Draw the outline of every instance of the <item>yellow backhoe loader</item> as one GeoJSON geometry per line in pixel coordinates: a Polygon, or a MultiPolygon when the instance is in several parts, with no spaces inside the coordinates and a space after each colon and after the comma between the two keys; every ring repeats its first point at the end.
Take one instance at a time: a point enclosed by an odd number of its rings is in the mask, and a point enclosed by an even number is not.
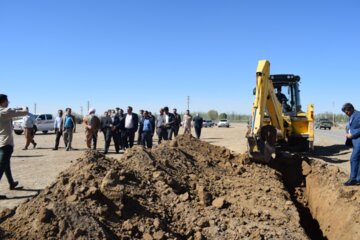
{"type": "Polygon", "coordinates": [[[256,72],[256,86],[254,90],[255,98],[252,107],[252,114],[249,129],[246,135],[248,142],[248,154],[251,160],[257,162],[268,163],[274,155],[277,149],[295,152],[305,152],[313,148],[314,136],[314,105],[309,103],[307,112],[301,111],[299,82],[301,77],[291,74],[286,74],[270,75],[270,62],[266,60],[260,60],[256,72]],[[287,89],[286,94],[283,93],[282,88],[287,89]]]}

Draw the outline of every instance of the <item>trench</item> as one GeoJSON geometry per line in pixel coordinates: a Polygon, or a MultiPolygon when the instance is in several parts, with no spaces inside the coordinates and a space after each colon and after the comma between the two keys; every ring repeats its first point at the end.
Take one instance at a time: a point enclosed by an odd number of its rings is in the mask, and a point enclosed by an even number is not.
{"type": "Polygon", "coordinates": [[[301,200],[305,196],[299,194],[298,188],[304,194],[306,187],[306,179],[302,172],[302,165],[303,157],[299,155],[282,154],[276,157],[276,159],[271,162],[270,166],[281,173],[283,182],[286,189],[291,196],[291,200],[294,204],[299,214],[300,219],[300,223],[308,237],[311,239],[327,239],[324,235],[316,218],[313,217],[310,210],[301,200]]]}

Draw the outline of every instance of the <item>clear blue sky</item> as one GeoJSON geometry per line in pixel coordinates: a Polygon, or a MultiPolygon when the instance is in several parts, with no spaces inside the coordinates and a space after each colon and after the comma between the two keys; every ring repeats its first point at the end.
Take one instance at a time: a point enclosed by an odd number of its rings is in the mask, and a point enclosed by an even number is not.
{"type": "Polygon", "coordinates": [[[293,73],[302,76],[302,106],[313,103],[317,112],[333,111],[340,112],[341,105],[348,100],[360,109],[359,79],[360,33],[360,0],[289,1],[207,0],[112,0],[47,0],[39,1],[1,0],[0,5],[0,92],[8,94],[12,107],[27,105],[32,109],[37,102],[37,112],[55,112],[60,108],[71,107],[78,113],[81,106],[86,109],[87,101],[100,112],[109,108],[132,106],[136,112],[141,108],[156,111],[162,106],[177,107],[180,112],[186,110],[186,97],[190,96],[190,111],[206,111],[213,109],[223,112],[250,113],[253,98],[252,92],[255,82],[255,73],[258,60],[267,58],[271,63],[271,73],[293,73]]]}

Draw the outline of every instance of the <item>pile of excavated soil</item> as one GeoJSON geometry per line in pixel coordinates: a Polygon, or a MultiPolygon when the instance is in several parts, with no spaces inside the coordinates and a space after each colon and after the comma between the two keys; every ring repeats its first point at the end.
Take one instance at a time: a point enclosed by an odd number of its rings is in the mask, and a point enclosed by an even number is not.
{"type": "Polygon", "coordinates": [[[59,175],[56,181],[45,189],[36,197],[22,204],[14,211],[3,211],[0,215],[0,239],[6,239],[198,239],[306,239],[307,237],[299,223],[299,216],[297,210],[284,187],[279,173],[267,166],[255,164],[243,165],[244,156],[232,154],[228,149],[208,144],[189,136],[181,136],[174,140],[157,146],[150,151],[137,147],[126,151],[120,161],[89,151],[68,169],[59,175]]]}
{"type": "Polygon", "coordinates": [[[302,167],[303,173],[306,177],[306,185],[304,195],[303,203],[308,206],[313,217],[316,218],[319,223],[324,235],[329,239],[360,239],[360,186],[354,186],[346,187],[342,184],[348,177],[347,175],[340,171],[338,167],[326,164],[320,161],[313,160],[308,163],[303,162],[302,167]]]}

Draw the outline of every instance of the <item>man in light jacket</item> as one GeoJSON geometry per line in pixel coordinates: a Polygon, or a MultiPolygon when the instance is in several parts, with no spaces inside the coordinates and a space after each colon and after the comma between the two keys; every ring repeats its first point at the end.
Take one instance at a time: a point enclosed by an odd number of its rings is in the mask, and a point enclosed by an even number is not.
{"type": "MultiPolygon", "coordinates": [[[[6,94],[0,94],[0,181],[4,173],[5,173],[8,181],[10,190],[14,190],[19,183],[13,179],[11,171],[10,162],[11,156],[13,152],[14,142],[12,132],[13,131],[12,120],[14,117],[25,116],[28,112],[25,107],[16,109],[8,108],[9,102],[6,94]]],[[[0,199],[4,199],[7,197],[4,195],[0,195],[0,199]]]]}

